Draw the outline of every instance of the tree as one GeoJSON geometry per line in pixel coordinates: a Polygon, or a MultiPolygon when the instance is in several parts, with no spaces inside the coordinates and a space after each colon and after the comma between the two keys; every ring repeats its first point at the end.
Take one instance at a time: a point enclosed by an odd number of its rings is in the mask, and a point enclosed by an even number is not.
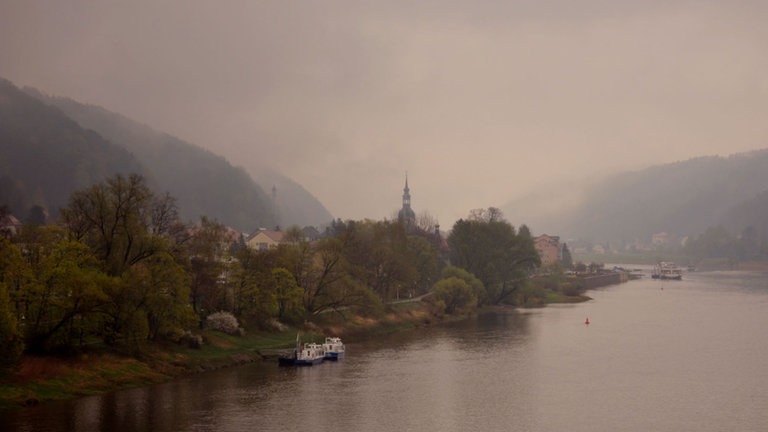
{"type": "Polygon", "coordinates": [[[23,335],[18,325],[17,313],[8,291],[8,285],[14,283],[10,274],[15,272],[22,263],[19,250],[5,238],[0,235],[0,371],[15,365],[24,349],[23,335]]]}
{"type": "Polygon", "coordinates": [[[215,221],[204,216],[200,219],[200,224],[193,228],[191,237],[186,243],[186,251],[188,258],[186,265],[190,276],[191,300],[194,311],[204,318],[205,314],[220,310],[232,311],[234,307],[233,292],[227,292],[229,281],[221,277],[228,273],[230,262],[228,253],[229,245],[226,236],[226,227],[215,221]]]}
{"type": "Polygon", "coordinates": [[[303,291],[296,283],[294,276],[286,268],[273,268],[271,274],[272,277],[271,282],[277,307],[277,318],[282,321],[287,320],[296,322],[304,313],[302,298],[303,291]]]}
{"type": "Polygon", "coordinates": [[[141,313],[147,322],[147,339],[156,340],[168,335],[177,334],[195,324],[196,316],[189,301],[189,276],[181,265],[175,262],[169,252],[163,252],[155,255],[136,267],[133,273],[132,286],[137,289],[142,295],[136,297],[140,306],[137,313],[141,313]]]}
{"type": "Polygon", "coordinates": [[[441,273],[441,278],[444,279],[455,277],[464,281],[470,288],[474,295],[476,300],[480,303],[483,303],[485,298],[487,297],[487,293],[483,284],[479,279],[464,269],[454,266],[446,266],[441,273]]]}
{"type": "Polygon", "coordinates": [[[463,280],[454,276],[439,280],[433,287],[433,292],[436,300],[445,306],[445,313],[452,314],[462,309],[474,307],[477,301],[471,287],[463,280]]]}
{"type": "Polygon", "coordinates": [[[412,264],[415,270],[416,277],[411,286],[405,288],[410,288],[409,294],[418,295],[428,292],[432,285],[439,277],[440,268],[442,264],[435,245],[424,237],[420,236],[409,236],[407,248],[407,262],[412,264]]]}
{"type": "Polygon", "coordinates": [[[85,336],[95,334],[102,306],[108,300],[102,288],[109,283],[110,278],[101,271],[100,264],[93,256],[89,248],[81,243],[68,240],[66,234],[59,227],[49,227],[30,229],[24,233],[27,261],[32,275],[16,292],[16,300],[24,319],[24,330],[28,350],[35,352],[47,352],[53,350],[69,350],[81,344],[85,336]]]}
{"type": "MultiPolygon", "coordinates": [[[[272,274],[274,269],[281,265],[280,258],[286,249],[281,244],[277,249],[272,249],[265,251],[258,251],[248,247],[243,247],[236,252],[234,264],[229,271],[230,275],[229,280],[235,294],[235,315],[243,321],[259,325],[263,325],[270,319],[277,316],[278,304],[274,290],[272,274]]],[[[301,295],[299,295],[299,303],[301,300],[301,295]]]]}
{"type": "Polygon", "coordinates": [[[573,260],[572,255],[566,243],[563,244],[562,253],[562,265],[564,269],[572,269],[573,267],[573,260]]]}
{"type": "Polygon", "coordinates": [[[188,325],[191,312],[186,306],[189,301],[187,277],[178,260],[191,256],[181,247],[189,233],[180,221],[175,201],[170,195],[157,196],[152,193],[141,176],[134,174],[127,177],[116,175],[103,182],[72,194],[68,207],[61,211],[70,240],[87,246],[101,272],[99,286],[105,296],[98,308],[100,315],[98,320],[99,334],[108,345],[122,340],[133,341],[149,338],[153,339],[188,325]]]}
{"type": "Polygon", "coordinates": [[[530,235],[519,235],[515,233],[514,227],[505,220],[498,209],[490,208],[486,210],[473,210],[467,220],[460,219],[454,225],[448,240],[450,248],[450,260],[453,265],[463,268],[477,277],[483,284],[488,294],[487,301],[492,304],[498,304],[504,302],[527,280],[530,270],[541,263],[530,235]]]}
{"type": "Polygon", "coordinates": [[[688,253],[698,258],[732,258],[734,253],[734,239],[722,225],[711,227],[692,241],[687,244],[687,249],[688,253]]]}
{"type": "Polygon", "coordinates": [[[415,227],[420,231],[426,233],[432,233],[438,224],[437,218],[436,218],[426,211],[422,211],[416,216],[415,227]]]}
{"type": "Polygon", "coordinates": [[[131,266],[151,256],[160,250],[162,246],[158,238],[173,226],[167,218],[173,204],[168,201],[157,201],[141,176],[132,173],[128,178],[118,175],[84,190],[73,193],[69,201],[68,207],[62,210],[63,219],[75,240],[86,244],[93,250],[96,257],[103,263],[105,270],[109,275],[118,276],[131,266]]]}

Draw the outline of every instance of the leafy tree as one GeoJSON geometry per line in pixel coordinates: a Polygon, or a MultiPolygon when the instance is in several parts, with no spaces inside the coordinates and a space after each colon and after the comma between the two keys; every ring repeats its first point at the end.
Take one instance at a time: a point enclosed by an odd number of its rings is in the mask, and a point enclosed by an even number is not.
{"type": "Polygon", "coordinates": [[[18,301],[24,318],[25,330],[28,349],[34,352],[45,352],[50,350],[71,349],[81,343],[86,335],[94,333],[101,306],[108,300],[102,288],[110,279],[101,271],[98,261],[93,257],[89,248],[81,243],[67,240],[64,232],[56,227],[45,227],[35,231],[37,236],[28,236],[27,239],[37,239],[32,243],[24,243],[29,248],[28,261],[34,277],[28,280],[18,292],[18,301]]]}
{"type": "Polygon", "coordinates": [[[229,244],[226,237],[226,227],[219,223],[202,216],[199,225],[192,230],[192,234],[186,245],[186,251],[188,255],[187,270],[190,276],[191,298],[193,310],[201,315],[201,319],[209,312],[221,310],[234,310],[234,300],[231,294],[227,292],[227,280],[221,280],[222,275],[226,274],[229,269],[230,262],[228,252],[229,244]]]}
{"type": "Polygon", "coordinates": [[[157,201],[141,176],[134,174],[126,178],[120,175],[110,178],[103,182],[72,194],[68,207],[62,210],[63,219],[72,234],[74,240],[87,244],[103,264],[107,273],[113,276],[119,276],[132,265],[151,256],[163,248],[159,237],[172,227],[165,218],[156,219],[152,216],[167,215],[167,209],[158,209],[158,206],[165,207],[173,205],[165,200],[157,201]]]}
{"type": "Polygon", "coordinates": [[[692,241],[688,242],[686,246],[688,253],[698,258],[729,258],[733,257],[733,251],[734,239],[722,225],[711,227],[692,241]]]}
{"type": "Polygon", "coordinates": [[[307,270],[303,279],[300,284],[304,292],[304,307],[307,313],[314,314],[330,309],[345,306],[344,290],[343,286],[348,276],[345,270],[346,261],[343,252],[343,244],[338,238],[326,238],[317,243],[310,266],[307,270]],[[335,295],[337,291],[340,295],[335,295]]]}
{"type": "Polygon", "coordinates": [[[411,264],[414,268],[416,277],[411,285],[409,294],[414,295],[418,295],[423,294],[429,291],[432,285],[438,278],[440,270],[442,264],[436,246],[429,240],[421,236],[412,235],[408,237],[406,262],[411,264]]]}
{"type": "Polygon", "coordinates": [[[385,301],[399,296],[400,290],[414,291],[418,275],[413,258],[413,251],[409,247],[411,237],[407,236],[404,225],[399,222],[382,222],[364,221],[356,224],[344,234],[344,239],[346,260],[351,264],[351,270],[356,278],[363,284],[369,287],[385,301]]]}
{"type": "Polygon", "coordinates": [[[19,250],[6,239],[0,236],[0,371],[15,365],[24,349],[23,335],[19,328],[16,309],[9,296],[8,285],[15,283],[11,274],[16,272],[22,262],[19,250]]]}
{"type": "Polygon", "coordinates": [[[229,282],[234,293],[234,314],[245,322],[259,325],[264,323],[270,318],[275,316],[277,308],[275,295],[270,286],[272,269],[278,265],[279,248],[265,251],[258,251],[246,246],[237,250],[235,254],[235,260],[229,271],[229,282]]]}
{"type": "Polygon", "coordinates": [[[189,277],[182,266],[174,261],[173,257],[168,252],[157,254],[136,267],[133,273],[132,288],[138,287],[143,296],[138,297],[141,306],[136,312],[146,317],[147,325],[147,339],[156,340],[166,336],[179,333],[184,329],[191,327],[196,321],[196,316],[189,301],[189,277]]]}
{"type": "Polygon", "coordinates": [[[134,174],[127,177],[118,175],[71,195],[68,207],[61,212],[71,240],[88,245],[95,262],[103,272],[100,276],[99,286],[104,297],[99,306],[98,333],[108,345],[123,340],[136,342],[148,338],[153,339],[188,325],[191,314],[186,307],[189,301],[186,275],[177,262],[188,254],[182,246],[188,234],[179,219],[175,201],[170,195],[157,196],[150,191],[141,176],[134,174]]]}
{"type": "Polygon", "coordinates": [[[277,317],[280,321],[287,319],[291,321],[296,321],[303,316],[302,289],[298,286],[294,277],[286,268],[273,268],[271,284],[273,288],[274,294],[278,309],[277,313],[277,317]]]}
{"type": "Polygon", "coordinates": [[[566,243],[563,244],[562,255],[562,264],[563,268],[568,269],[574,268],[573,267],[573,260],[572,255],[566,243]]]}
{"type": "Polygon", "coordinates": [[[476,299],[479,303],[483,303],[484,299],[487,297],[487,293],[483,284],[479,279],[464,269],[454,266],[447,266],[442,270],[441,277],[443,279],[454,277],[461,279],[469,286],[476,299]]]}
{"type": "Polygon", "coordinates": [[[433,288],[433,292],[436,300],[445,306],[445,313],[452,314],[462,309],[470,308],[475,306],[477,299],[473,292],[471,287],[462,279],[457,277],[452,276],[445,279],[442,279],[435,284],[433,288]]]}
{"type": "Polygon", "coordinates": [[[540,265],[540,259],[530,235],[517,235],[513,226],[504,220],[500,210],[493,208],[485,210],[473,210],[468,220],[460,219],[455,223],[448,239],[451,251],[450,258],[452,264],[465,269],[481,280],[488,294],[487,301],[492,304],[498,304],[507,300],[527,279],[530,270],[534,267],[540,265]]]}

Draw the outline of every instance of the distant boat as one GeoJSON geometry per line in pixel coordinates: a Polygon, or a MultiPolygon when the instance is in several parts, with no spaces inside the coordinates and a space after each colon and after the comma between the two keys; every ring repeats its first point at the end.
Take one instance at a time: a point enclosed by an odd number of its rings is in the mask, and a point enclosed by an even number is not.
{"type": "Polygon", "coordinates": [[[682,280],[682,269],[672,262],[660,262],[653,268],[652,278],[666,280],[682,280]]]}
{"type": "Polygon", "coordinates": [[[345,352],[345,347],[340,338],[336,337],[326,337],[323,347],[325,351],[325,360],[338,360],[344,358],[345,352]]]}

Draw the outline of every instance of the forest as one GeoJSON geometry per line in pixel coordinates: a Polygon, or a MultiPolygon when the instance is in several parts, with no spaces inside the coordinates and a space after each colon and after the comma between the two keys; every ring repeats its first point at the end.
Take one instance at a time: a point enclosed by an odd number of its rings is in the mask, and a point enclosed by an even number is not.
{"type": "Polygon", "coordinates": [[[126,177],[119,175],[72,193],[56,225],[26,223],[19,234],[0,236],[0,368],[11,368],[22,354],[74,354],[94,347],[138,351],[148,342],[194,340],[196,331],[224,316],[236,324],[228,330],[271,329],[279,323],[301,325],[319,314],[350,309],[361,315],[383,314],[389,301],[417,297],[430,293],[429,304],[434,314],[457,313],[482,304],[515,303],[530,274],[541,263],[527,226],[516,230],[496,208],[473,210],[467,218],[458,220],[446,240],[434,232],[394,221],[334,221],[320,240],[308,241],[297,226],[287,229],[284,241],[274,249],[259,251],[247,247],[242,236],[233,236],[226,226],[205,216],[193,225],[182,223],[174,197],[153,193],[142,176],[135,174],[126,177]]]}

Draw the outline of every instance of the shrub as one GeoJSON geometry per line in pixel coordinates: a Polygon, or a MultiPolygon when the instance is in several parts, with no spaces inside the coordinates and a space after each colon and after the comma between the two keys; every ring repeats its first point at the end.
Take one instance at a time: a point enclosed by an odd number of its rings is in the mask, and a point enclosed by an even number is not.
{"type": "Polygon", "coordinates": [[[178,342],[181,344],[187,344],[188,347],[195,349],[200,349],[203,345],[203,339],[201,335],[196,335],[189,331],[185,331],[180,337],[178,342]]]}
{"type": "Polygon", "coordinates": [[[206,324],[209,329],[220,331],[232,335],[240,335],[241,331],[237,319],[229,312],[220,311],[209,315],[206,319],[206,324]]]}

